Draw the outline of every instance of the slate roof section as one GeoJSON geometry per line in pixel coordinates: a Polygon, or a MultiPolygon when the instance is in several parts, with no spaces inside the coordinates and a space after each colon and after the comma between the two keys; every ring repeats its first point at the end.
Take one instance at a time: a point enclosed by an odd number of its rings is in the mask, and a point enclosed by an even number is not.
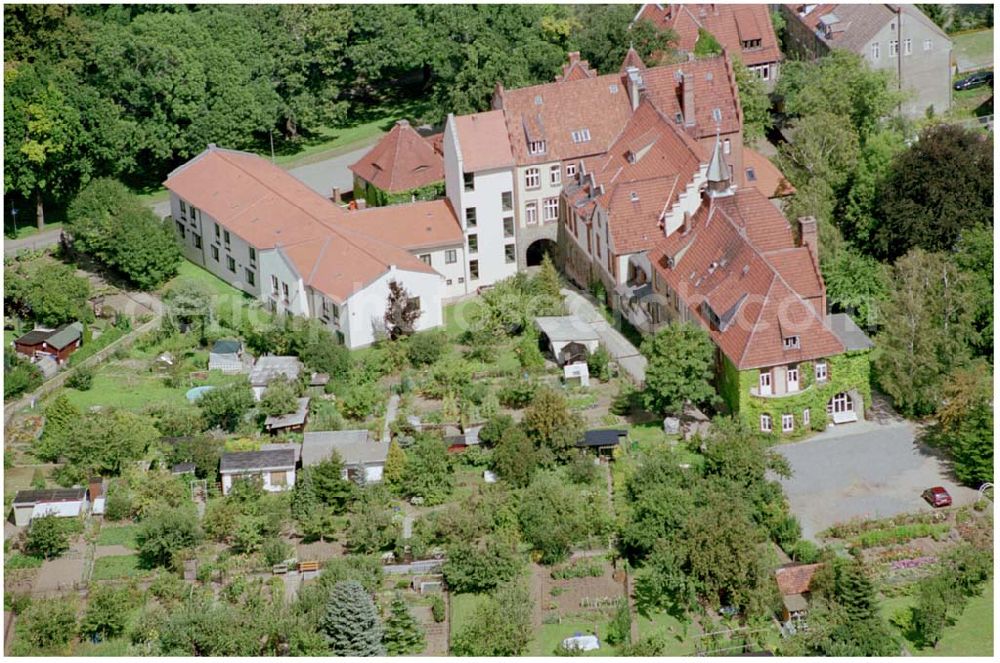
{"type": "Polygon", "coordinates": [[[449,116],[449,120],[453,120],[465,173],[470,173],[510,167],[514,165],[514,158],[503,111],[493,110],[485,112],[459,116],[449,116]]]}
{"type": "Polygon", "coordinates": [[[338,453],[345,467],[383,463],[388,453],[389,443],[371,440],[368,430],[343,430],[339,431],[324,431],[308,432],[304,434],[302,450],[303,467],[317,464],[329,458],[334,450],[338,453]]]}
{"type": "Polygon", "coordinates": [[[627,430],[621,429],[598,429],[586,431],[583,438],[577,441],[575,447],[602,447],[617,446],[620,442],[622,438],[627,436],[627,430]]]}
{"type": "Polygon", "coordinates": [[[304,425],[308,415],[308,410],[310,401],[309,397],[297,398],[297,406],[294,412],[281,415],[269,415],[265,421],[265,430],[272,430],[304,425]]]}
{"type": "Polygon", "coordinates": [[[223,453],[220,463],[220,471],[224,473],[291,469],[295,468],[295,451],[290,449],[278,449],[254,451],[223,453]]]}
{"type": "Polygon", "coordinates": [[[738,55],[746,66],[750,66],[779,61],[782,56],[766,4],[701,4],[672,3],[668,4],[644,4],[635,18],[651,20],[659,29],[672,29],[677,35],[677,48],[687,52],[693,52],[699,36],[699,26],[710,33],[733,55],[738,55]],[[760,47],[743,49],[742,41],[761,40],[760,47]]]}
{"type": "Polygon", "coordinates": [[[349,212],[340,222],[341,226],[384,242],[391,242],[409,250],[427,249],[445,246],[463,245],[464,234],[449,199],[368,208],[349,212]]]}
{"type": "Polygon", "coordinates": [[[834,334],[836,334],[848,351],[854,351],[867,350],[875,346],[868,336],[862,331],[848,314],[844,313],[837,313],[830,316],[830,327],[834,334]]]}
{"type": "Polygon", "coordinates": [[[13,502],[14,505],[31,505],[43,503],[68,502],[81,500],[85,499],[86,493],[86,488],[59,489],[25,490],[19,490],[15,495],[13,502]]]}
{"type": "Polygon", "coordinates": [[[348,168],[357,176],[384,191],[396,194],[442,182],[445,178],[443,155],[435,150],[432,141],[423,137],[413,128],[407,120],[399,120],[388,133],[383,136],[371,150],[348,168]]]}
{"type": "Polygon", "coordinates": [[[687,306],[694,318],[707,327],[715,343],[739,370],[793,363],[840,354],[845,350],[844,344],[824,323],[821,299],[807,297],[812,291],[798,292],[794,286],[815,285],[810,277],[796,275],[789,283],[792,269],[805,269],[806,265],[782,265],[783,261],[803,261],[802,252],[797,250],[787,220],[756,189],[748,188],[704,202],[691,221],[691,229],[686,233],[677,232],[659,241],[649,255],[652,266],[687,306]],[[783,337],[799,335],[799,349],[784,350],[783,337]],[[778,250],[795,256],[790,260],[780,257],[777,265],[771,260],[778,250]],[[703,304],[719,319],[712,325],[703,304]]]}
{"type": "Polygon", "coordinates": [[[73,342],[82,338],[83,327],[81,323],[75,322],[65,324],[55,329],[48,329],[36,328],[16,339],[14,343],[31,346],[38,345],[44,342],[56,350],[61,350],[73,342]]]}
{"type": "Polygon", "coordinates": [[[293,381],[298,379],[303,369],[303,365],[297,357],[291,356],[281,356],[267,355],[259,358],[250,374],[250,382],[252,386],[265,386],[278,377],[282,376],[293,381]]]}

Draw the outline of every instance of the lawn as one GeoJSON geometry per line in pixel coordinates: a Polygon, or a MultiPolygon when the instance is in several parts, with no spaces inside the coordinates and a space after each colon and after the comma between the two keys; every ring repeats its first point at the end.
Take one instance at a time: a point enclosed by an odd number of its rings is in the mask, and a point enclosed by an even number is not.
{"type": "Polygon", "coordinates": [[[5,554],[4,565],[4,569],[9,570],[39,568],[42,564],[44,560],[41,558],[14,552],[16,553],[5,554]]]}
{"type": "Polygon", "coordinates": [[[599,612],[595,612],[595,619],[575,618],[567,618],[556,624],[543,624],[529,644],[527,655],[532,656],[550,656],[554,655],[564,639],[579,634],[583,635],[596,634],[600,643],[600,648],[591,652],[581,653],[586,656],[607,656],[616,654],[615,648],[605,643],[603,639],[607,632],[608,620],[607,616],[599,612]]]}
{"type": "Polygon", "coordinates": [[[480,305],[478,298],[470,298],[444,306],[444,315],[445,329],[449,336],[453,340],[457,340],[468,328],[476,310],[480,305]]]}
{"type": "Polygon", "coordinates": [[[463,594],[450,594],[450,607],[451,609],[449,622],[451,639],[453,639],[470,620],[479,604],[488,597],[484,594],[478,594],[467,593],[463,594]]]}
{"type": "Polygon", "coordinates": [[[95,581],[120,579],[144,576],[153,572],[139,567],[139,557],[135,555],[122,555],[120,556],[110,556],[98,558],[95,562],[91,579],[95,581]]]}
{"type": "Polygon", "coordinates": [[[694,626],[687,627],[674,617],[665,612],[653,612],[648,615],[637,614],[637,619],[640,638],[657,634],[663,636],[665,644],[664,656],[690,656],[695,652],[696,646],[689,638],[688,628],[694,629],[694,626]]]}
{"type": "MultiPolygon", "coordinates": [[[[914,655],[921,656],[947,657],[958,656],[993,656],[993,582],[991,581],[985,586],[982,594],[969,600],[964,610],[953,625],[945,628],[943,635],[936,648],[919,649],[914,643],[908,642],[908,647],[914,655]]],[[[912,606],[915,599],[905,596],[883,600],[881,607],[882,615],[888,619],[898,610],[912,606]]]]}
{"type": "Polygon", "coordinates": [[[993,29],[988,29],[952,35],[954,51],[954,55],[963,71],[970,67],[979,68],[992,67],[993,61],[993,29]]]}
{"type": "Polygon", "coordinates": [[[91,389],[84,391],[68,388],[62,392],[80,411],[85,411],[94,405],[107,406],[130,410],[140,410],[153,403],[172,403],[176,405],[186,405],[185,389],[166,387],[161,378],[151,373],[139,373],[117,370],[115,364],[104,365],[94,376],[91,389]]]}
{"type": "Polygon", "coordinates": [[[97,541],[97,545],[101,546],[116,545],[120,545],[137,550],[136,535],[138,529],[138,525],[124,525],[122,526],[104,526],[100,531],[97,541]]]}
{"type": "MultiPolygon", "coordinates": [[[[23,239],[39,233],[39,231],[33,217],[26,222],[19,223],[15,234],[12,224],[4,227],[4,237],[11,240],[18,239],[23,239]]],[[[54,230],[63,228],[63,222],[56,222],[54,223],[48,223],[44,224],[44,231],[54,230]]]]}

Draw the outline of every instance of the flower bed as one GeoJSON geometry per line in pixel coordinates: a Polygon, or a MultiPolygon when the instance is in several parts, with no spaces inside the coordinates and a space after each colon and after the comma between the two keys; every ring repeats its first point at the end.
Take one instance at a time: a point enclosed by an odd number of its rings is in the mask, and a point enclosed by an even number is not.
{"type": "Polygon", "coordinates": [[[951,525],[944,523],[917,523],[915,524],[900,525],[887,529],[869,530],[849,539],[851,544],[863,549],[887,545],[904,543],[914,539],[930,536],[939,541],[951,531],[951,525]]]}
{"type": "Polygon", "coordinates": [[[880,530],[888,530],[908,525],[929,524],[941,523],[948,518],[948,512],[930,512],[926,513],[906,514],[879,520],[853,520],[846,523],[838,523],[825,530],[821,535],[827,538],[846,539],[856,538],[865,533],[880,530]]]}

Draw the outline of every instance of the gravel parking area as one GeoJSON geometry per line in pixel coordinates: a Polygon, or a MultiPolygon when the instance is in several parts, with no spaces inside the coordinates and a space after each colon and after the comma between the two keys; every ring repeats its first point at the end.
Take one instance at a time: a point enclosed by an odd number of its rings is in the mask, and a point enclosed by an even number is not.
{"type": "Polygon", "coordinates": [[[942,485],[950,492],[956,506],[975,502],[977,491],[957,485],[945,461],[915,440],[913,427],[905,422],[894,422],[888,425],[860,422],[853,428],[835,429],[803,442],[780,446],[777,450],[787,458],[792,468],[793,477],[781,481],[793,512],[800,520],[804,538],[815,540],[817,534],[833,524],[857,518],[881,518],[903,513],[931,509],[920,495],[928,487],[942,485]]]}

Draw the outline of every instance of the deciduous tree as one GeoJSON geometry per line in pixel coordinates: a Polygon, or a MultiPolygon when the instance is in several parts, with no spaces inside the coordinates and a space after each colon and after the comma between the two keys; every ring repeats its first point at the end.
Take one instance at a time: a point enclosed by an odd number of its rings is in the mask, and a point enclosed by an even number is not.
{"type": "Polygon", "coordinates": [[[712,384],[714,359],[714,347],[706,332],[690,323],[672,323],[643,341],[641,350],[648,361],[646,372],[646,384],[643,396],[647,409],[660,414],[680,414],[688,401],[696,406],[714,403],[718,397],[712,384]]]}

